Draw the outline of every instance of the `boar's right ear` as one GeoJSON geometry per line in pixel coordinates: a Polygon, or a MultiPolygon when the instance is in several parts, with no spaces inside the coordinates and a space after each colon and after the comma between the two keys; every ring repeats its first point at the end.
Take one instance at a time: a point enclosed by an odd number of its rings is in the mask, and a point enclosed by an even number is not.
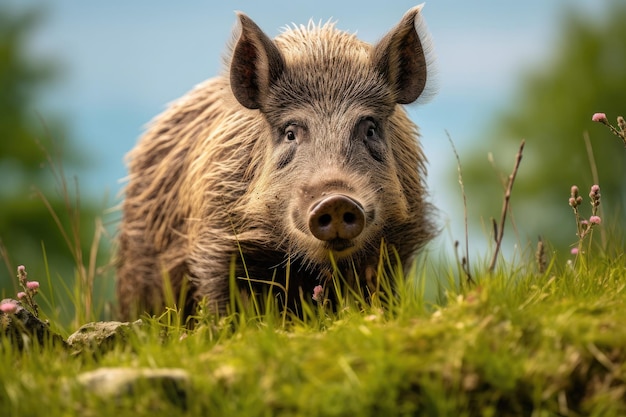
{"type": "Polygon", "coordinates": [[[433,60],[430,39],[424,22],[421,13],[424,3],[409,10],[403,17],[399,24],[391,30],[387,34],[374,48],[372,56],[374,66],[386,79],[390,86],[394,89],[396,96],[396,102],[402,104],[408,104],[413,102],[423,95],[429,81],[430,86],[430,74],[427,68],[431,66],[433,60]]]}
{"type": "Polygon", "coordinates": [[[262,107],[263,99],[267,94],[272,82],[278,78],[284,69],[284,63],[281,53],[273,42],[249,17],[242,13],[238,13],[240,33],[235,45],[230,66],[230,81],[232,92],[240,104],[250,109],[258,109],[262,107]]]}

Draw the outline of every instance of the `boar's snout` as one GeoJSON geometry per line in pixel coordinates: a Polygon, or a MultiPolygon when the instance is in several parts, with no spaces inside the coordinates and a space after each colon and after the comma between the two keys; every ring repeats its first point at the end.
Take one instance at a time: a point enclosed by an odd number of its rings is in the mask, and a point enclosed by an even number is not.
{"type": "Polygon", "coordinates": [[[308,225],[311,232],[316,238],[323,241],[342,240],[350,240],[356,238],[363,231],[365,224],[365,214],[361,204],[348,196],[340,194],[335,194],[324,198],[312,206],[309,212],[309,218],[308,225]]]}

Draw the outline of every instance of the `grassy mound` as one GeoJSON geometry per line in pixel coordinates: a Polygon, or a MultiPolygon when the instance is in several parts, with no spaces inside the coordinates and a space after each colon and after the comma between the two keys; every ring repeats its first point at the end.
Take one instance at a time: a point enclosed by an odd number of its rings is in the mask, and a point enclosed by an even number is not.
{"type": "Polygon", "coordinates": [[[313,305],[304,319],[287,318],[272,310],[260,316],[243,312],[225,317],[200,316],[193,331],[182,326],[174,308],[159,317],[147,318],[133,336],[100,355],[73,355],[57,346],[34,346],[19,352],[4,340],[0,354],[0,413],[7,416],[84,414],[88,415],[168,413],[198,415],[259,416],[264,415],[349,416],[414,415],[487,416],[626,415],[626,329],[626,264],[623,258],[571,264],[540,274],[517,268],[474,277],[475,285],[456,288],[446,271],[443,281],[451,285],[439,303],[426,303],[422,289],[424,282],[443,278],[426,271],[403,285],[393,302],[369,307],[351,299],[335,313],[313,305]],[[168,385],[137,384],[113,397],[79,382],[81,373],[108,367],[186,370],[191,379],[182,392],[173,395],[168,385]]]}

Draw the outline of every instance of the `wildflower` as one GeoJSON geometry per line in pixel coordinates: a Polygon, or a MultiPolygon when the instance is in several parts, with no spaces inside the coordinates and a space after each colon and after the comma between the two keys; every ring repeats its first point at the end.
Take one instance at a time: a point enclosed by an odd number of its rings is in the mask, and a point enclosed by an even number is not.
{"type": "Polygon", "coordinates": [[[571,254],[575,256],[578,255],[579,251],[580,250],[576,247],[573,247],[570,251],[571,254]]]}
{"type": "Polygon", "coordinates": [[[6,314],[13,314],[17,312],[18,305],[14,302],[13,301],[9,301],[2,304],[0,304],[0,311],[6,314]]]}
{"type": "Polygon", "coordinates": [[[323,286],[319,285],[317,285],[313,290],[313,294],[312,299],[317,302],[320,303],[323,301],[323,293],[324,291],[323,286]]]}
{"type": "Polygon", "coordinates": [[[20,284],[23,288],[26,285],[27,281],[27,273],[24,265],[21,265],[17,267],[17,276],[20,284]]]}
{"type": "Polygon", "coordinates": [[[38,292],[40,285],[38,281],[28,281],[26,269],[24,265],[17,266],[17,276],[20,286],[23,291],[18,294],[18,299],[22,300],[24,307],[31,311],[34,316],[38,317],[38,306],[34,299],[34,297],[38,292]]]}
{"type": "Polygon", "coordinates": [[[608,127],[610,131],[621,139],[626,147],[626,120],[621,116],[617,117],[617,122],[618,128],[611,125],[608,121],[604,113],[595,113],[592,117],[592,121],[601,123],[608,127]]]}
{"type": "Polygon", "coordinates": [[[589,196],[591,200],[591,204],[594,209],[598,207],[600,204],[600,196],[601,198],[600,192],[600,188],[597,184],[592,186],[590,191],[589,196]]]}
{"type": "Polygon", "coordinates": [[[582,198],[579,194],[579,190],[577,186],[575,185],[574,184],[571,188],[570,193],[571,195],[569,199],[569,204],[572,208],[576,209],[576,207],[582,203],[582,198]]]}
{"type": "Polygon", "coordinates": [[[607,118],[605,113],[594,113],[592,117],[592,121],[597,122],[603,123],[607,122],[607,118]]]}
{"type": "Polygon", "coordinates": [[[589,223],[592,224],[598,225],[601,224],[601,218],[598,216],[591,216],[589,219],[589,223]]]}

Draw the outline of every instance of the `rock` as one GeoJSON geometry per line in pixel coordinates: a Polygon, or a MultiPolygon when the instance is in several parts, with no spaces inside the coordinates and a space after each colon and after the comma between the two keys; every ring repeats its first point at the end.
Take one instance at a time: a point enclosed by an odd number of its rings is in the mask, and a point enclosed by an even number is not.
{"type": "Polygon", "coordinates": [[[14,311],[10,314],[0,310],[0,335],[9,339],[12,345],[21,350],[32,345],[35,339],[40,347],[49,343],[54,345],[60,344],[65,346],[65,342],[61,336],[51,330],[49,324],[41,320],[30,311],[22,306],[21,301],[10,299],[4,299],[0,301],[0,305],[12,303],[15,307],[14,311]]]}
{"type": "Polygon", "coordinates": [[[184,409],[187,405],[187,399],[191,385],[190,377],[187,371],[177,368],[164,368],[160,369],[144,368],[110,368],[106,367],[77,375],[77,381],[83,390],[96,395],[107,402],[114,401],[121,401],[125,397],[148,391],[155,393],[161,398],[184,409]]]}
{"type": "Polygon", "coordinates": [[[142,321],[138,320],[132,323],[128,322],[109,321],[103,322],[94,322],[88,323],[82,326],[67,339],[67,343],[75,354],[85,352],[102,354],[110,350],[117,344],[121,342],[125,342],[136,328],[142,325],[142,321]]]}

